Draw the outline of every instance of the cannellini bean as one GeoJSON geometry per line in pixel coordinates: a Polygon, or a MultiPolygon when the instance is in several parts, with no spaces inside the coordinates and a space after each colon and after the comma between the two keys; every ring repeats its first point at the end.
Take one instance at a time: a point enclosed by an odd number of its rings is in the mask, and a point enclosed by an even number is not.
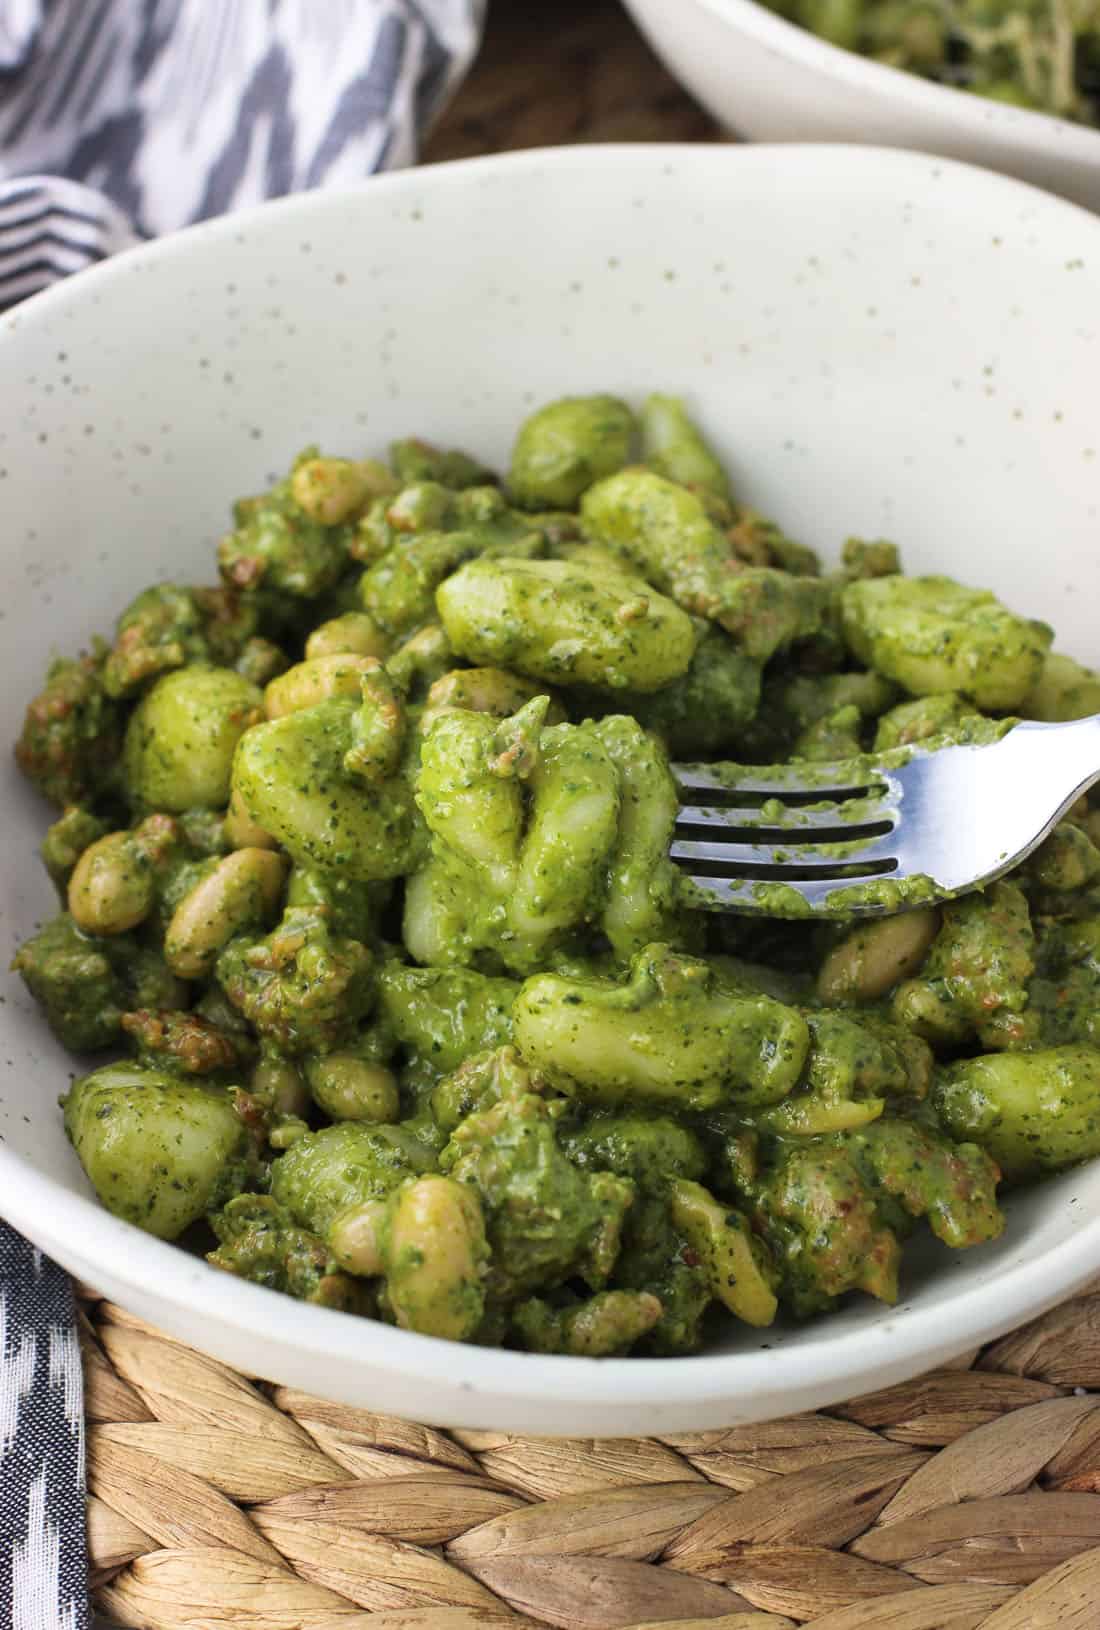
{"type": "Polygon", "coordinates": [[[284,880],[286,862],[283,857],[263,848],[245,848],[228,855],[179,902],[165,937],[165,957],[172,970],[183,978],[200,978],[210,970],[220,950],[246,924],[264,921],[273,914],[284,880]]]}

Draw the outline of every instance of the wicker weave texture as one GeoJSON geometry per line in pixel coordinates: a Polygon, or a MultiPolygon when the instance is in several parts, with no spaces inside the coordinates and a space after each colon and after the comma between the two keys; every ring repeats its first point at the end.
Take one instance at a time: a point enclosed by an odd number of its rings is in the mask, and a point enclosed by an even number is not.
{"type": "Polygon", "coordinates": [[[86,1300],[83,1311],[89,1432],[90,1546],[98,1607],[118,1625],[153,1630],[465,1630],[500,1625],[595,1630],[662,1624],[666,1630],[779,1630],[806,1623],[825,1630],[1098,1630],[1100,1604],[1100,1291],[1097,1287],[958,1365],[822,1413],[701,1434],[626,1440],[537,1439],[489,1432],[444,1432],[252,1381],[164,1336],[112,1304],[86,1300]]]}

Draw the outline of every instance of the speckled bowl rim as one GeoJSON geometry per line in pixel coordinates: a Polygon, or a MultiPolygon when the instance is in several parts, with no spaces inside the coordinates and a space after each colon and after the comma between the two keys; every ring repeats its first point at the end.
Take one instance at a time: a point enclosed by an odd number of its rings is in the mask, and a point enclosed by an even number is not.
{"type": "MultiPolygon", "coordinates": [[[[737,1417],[737,1400],[759,1394],[774,1402],[773,1416],[839,1402],[871,1384],[878,1387],[906,1379],[1040,1315],[1094,1277],[1100,1264],[1100,1215],[1036,1259],[1025,1257],[1001,1268],[989,1281],[928,1307],[904,1306],[878,1324],[844,1331],[823,1321],[821,1334],[792,1346],[670,1358],[586,1358],[540,1355],[454,1343],[299,1302],[230,1276],[123,1221],[0,1144],[0,1201],[5,1219],[95,1288],[132,1287],[143,1302],[156,1301],[164,1330],[201,1348],[204,1314],[252,1341],[256,1350],[255,1374],[263,1374],[265,1336],[274,1350],[318,1361],[315,1390],[325,1392],[324,1360],[400,1374],[425,1388],[423,1418],[432,1419],[432,1381],[487,1400],[470,1412],[487,1425],[496,1399],[527,1405],[545,1399],[548,1413],[573,1405],[591,1412],[607,1405],[644,1411],[651,1431],[660,1430],[663,1411],[705,1402],[718,1425],[737,1417]]],[[[905,150],[847,144],[760,144],[726,148],[681,144],[608,144],[528,150],[388,174],[351,187],[294,195],[188,228],[129,250],[22,303],[0,319],[0,368],[5,334],[73,304],[83,304],[116,280],[127,279],[137,257],[149,268],[247,231],[251,222],[276,215],[303,224],[365,188],[398,201],[404,192],[467,186],[492,172],[580,168],[592,164],[676,163],[802,165],[834,157],[844,165],[893,168],[898,189],[926,178],[929,162],[1010,207],[1040,197],[1046,209],[1070,212],[1078,231],[1093,232],[1100,262],[1100,217],[1022,182],[963,163],[905,150]]],[[[628,1435],[611,1420],[607,1431],[628,1435]]]]}
{"type": "MultiPolygon", "coordinates": [[[[773,55],[812,69],[854,88],[870,89],[916,109],[948,118],[976,134],[996,131],[1074,162],[1092,163],[1100,172],[1100,130],[1053,115],[983,98],[872,59],[833,44],[775,13],[757,0],[695,0],[698,5],[731,26],[732,30],[753,36],[773,55]]],[[[663,0],[673,10],[680,0],[663,0]]]]}

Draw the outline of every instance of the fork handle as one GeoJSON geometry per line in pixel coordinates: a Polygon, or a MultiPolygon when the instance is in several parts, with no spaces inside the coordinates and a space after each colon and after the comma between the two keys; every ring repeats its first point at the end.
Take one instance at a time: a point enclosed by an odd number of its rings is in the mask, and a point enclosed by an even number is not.
{"type": "Polygon", "coordinates": [[[1013,728],[1006,740],[1016,740],[1026,755],[1027,774],[1033,779],[1042,778],[1044,788],[1071,804],[1100,778],[1100,713],[1060,722],[1023,721],[1013,728]]]}

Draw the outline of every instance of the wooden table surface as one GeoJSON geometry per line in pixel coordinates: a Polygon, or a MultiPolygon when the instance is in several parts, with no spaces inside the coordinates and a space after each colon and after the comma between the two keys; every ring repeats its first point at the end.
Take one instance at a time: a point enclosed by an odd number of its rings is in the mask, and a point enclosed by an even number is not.
{"type": "Polygon", "coordinates": [[[491,0],[484,44],[471,73],[424,148],[422,161],[431,162],[521,148],[581,142],[651,141],[711,141],[723,139],[718,126],[664,70],[618,0],[491,0]]]}

